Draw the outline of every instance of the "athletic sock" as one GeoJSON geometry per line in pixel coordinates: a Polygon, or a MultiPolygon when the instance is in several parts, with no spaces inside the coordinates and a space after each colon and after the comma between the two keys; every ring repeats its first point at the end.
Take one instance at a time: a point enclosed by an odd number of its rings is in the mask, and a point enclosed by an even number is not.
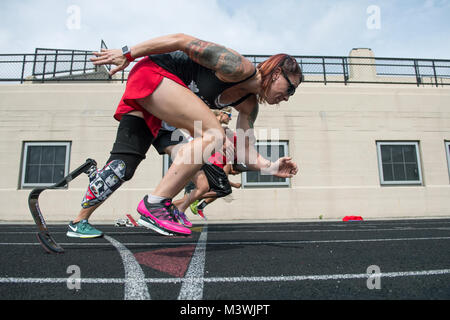
{"type": "Polygon", "coordinates": [[[204,209],[208,203],[207,204],[204,200],[201,204],[199,204],[197,208],[200,209],[204,209]]]}
{"type": "Polygon", "coordinates": [[[151,195],[153,194],[149,194],[147,200],[148,203],[152,204],[156,204],[160,203],[165,199],[167,198],[151,195]]]}

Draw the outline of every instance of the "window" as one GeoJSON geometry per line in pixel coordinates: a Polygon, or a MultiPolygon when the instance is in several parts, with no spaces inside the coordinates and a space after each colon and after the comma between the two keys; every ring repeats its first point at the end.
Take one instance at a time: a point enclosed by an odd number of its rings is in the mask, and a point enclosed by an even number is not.
{"type": "MultiPolygon", "coordinates": [[[[255,171],[251,171],[242,173],[242,184],[244,188],[253,187],[289,187],[290,183],[290,178],[280,178],[275,176],[269,175],[264,175],[259,172],[255,171]]],[[[256,144],[257,151],[265,158],[270,160],[274,163],[279,158],[288,155],[288,142],[284,141],[258,141],[256,144]]]]}
{"type": "Polygon", "coordinates": [[[165,175],[172,164],[173,162],[171,158],[166,154],[164,154],[163,157],[163,176],[165,175]]]}
{"type": "Polygon", "coordinates": [[[381,184],[386,185],[415,184],[422,185],[422,177],[419,153],[419,142],[377,142],[380,178],[381,184]]]}
{"type": "Polygon", "coordinates": [[[445,143],[447,158],[448,163],[449,177],[450,175],[450,142],[446,141],[445,143]]]}
{"type": "Polygon", "coordinates": [[[22,162],[21,183],[20,188],[30,188],[42,186],[49,186],[59,181],[68,174],[69,166],[70,142],[25,142],[24,145],[22,162]]]}

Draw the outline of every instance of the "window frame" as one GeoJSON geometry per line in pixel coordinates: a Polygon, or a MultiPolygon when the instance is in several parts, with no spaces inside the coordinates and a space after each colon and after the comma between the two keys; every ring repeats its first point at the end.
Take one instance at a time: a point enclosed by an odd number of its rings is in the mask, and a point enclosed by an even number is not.
{"type": "MultiPolygon", "coordinates": [[[[291,178],[284,178],[286,182],[247,182],[247,172],[243,172],[241,175],[241,183],[242,187],[247,189],[252,188],[287,188],[291,187],[291,178]]],[[[257,141],[254,146],[259,146],[263,145],[270,146],[268,145],[275,146],[280,146],[280,145],[284,147],[284,156],[289,156],[289,141],[285,140],[281,141],[269,141],[271,140],[266,141],[257,141]]]]}
{"type": "Polygon", "coordinates": [[[383,186],[408,185],[421,186],[423,185],[422,164],[421,165],[420,151],[419,147],[420,147],[419,141],[376,141],[377,149],[377,153],[379,173],[380,183],[383,186]],[[382,160],[381,147],[384,145],[410,146],[411,145],[415,147],[417,162],[419,180],[399,181],[401,180],[391,181],[385,181],[384,178],[383,164],[382,160]]]}
{"type": "MultiPolygon", "coordinates": [[[[445,146],[447,159],[448,168],[449,178],[450,179],[450,141],[446,141],[448,140],[444,141],[445,142],[445,146]]],[[[450,182],[450,180],[448,181],[450,182]]]]}
{"type": "Polygon", "coordinates": [[[47,187],[52,185],[58,182],[58,181],[51,183],[29,183],[25,182],[27,162],[28,150],[28,146],[65,146],[66,148],[65,154],[64,169],[64,176],[68,175],[69,171],[70,164],[71,142],[69,141],[25,141],[24,143],[23,141],[22,161],[20,176],[20,182],[19,189],[30,189],[40,187],[47,187]]]}
{"type": "Polygon", "coordinates": [[[162,177],[164,177],[168,170],[170,166],[170,159],[169,155],[165,154],[163,156],[163,160],[162,177]]]}

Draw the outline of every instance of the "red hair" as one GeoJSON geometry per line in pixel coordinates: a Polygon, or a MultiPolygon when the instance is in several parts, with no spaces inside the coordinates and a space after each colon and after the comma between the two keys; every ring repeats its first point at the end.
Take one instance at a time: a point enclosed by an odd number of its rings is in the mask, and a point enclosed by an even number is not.
{"type": "Polygon", "coordinates": [[[272,56],[268,59],[258,64],[257,68],[260,72],[262,77],[262,82],[263,94],[258,96],[258,102],[261,103],[265,102],[265,97],[268,90],[273,80],[272,79],[273,75],[278,67],[279,67],[288,74],[295,75],[299,77],[299,83],[301,83],[303,76],[302,71],[297,62],[294,58],[289,55],[285,54],[278,54],[272,56]]]}

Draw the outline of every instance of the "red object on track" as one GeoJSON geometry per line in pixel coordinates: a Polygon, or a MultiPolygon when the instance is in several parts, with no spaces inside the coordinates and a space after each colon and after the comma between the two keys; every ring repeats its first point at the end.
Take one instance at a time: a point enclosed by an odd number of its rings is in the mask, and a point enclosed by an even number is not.
{"type": "Polygon", "coordinates": [[[139,226],[130,214],[128,214],[126,215],[129,220],[135,227],[139,226]]]}
{"type": "Polygon", "coordinates": [[[363,221],[363,218],[360,216],[345,216],[343,219],[343,221],[363,221]]]}

